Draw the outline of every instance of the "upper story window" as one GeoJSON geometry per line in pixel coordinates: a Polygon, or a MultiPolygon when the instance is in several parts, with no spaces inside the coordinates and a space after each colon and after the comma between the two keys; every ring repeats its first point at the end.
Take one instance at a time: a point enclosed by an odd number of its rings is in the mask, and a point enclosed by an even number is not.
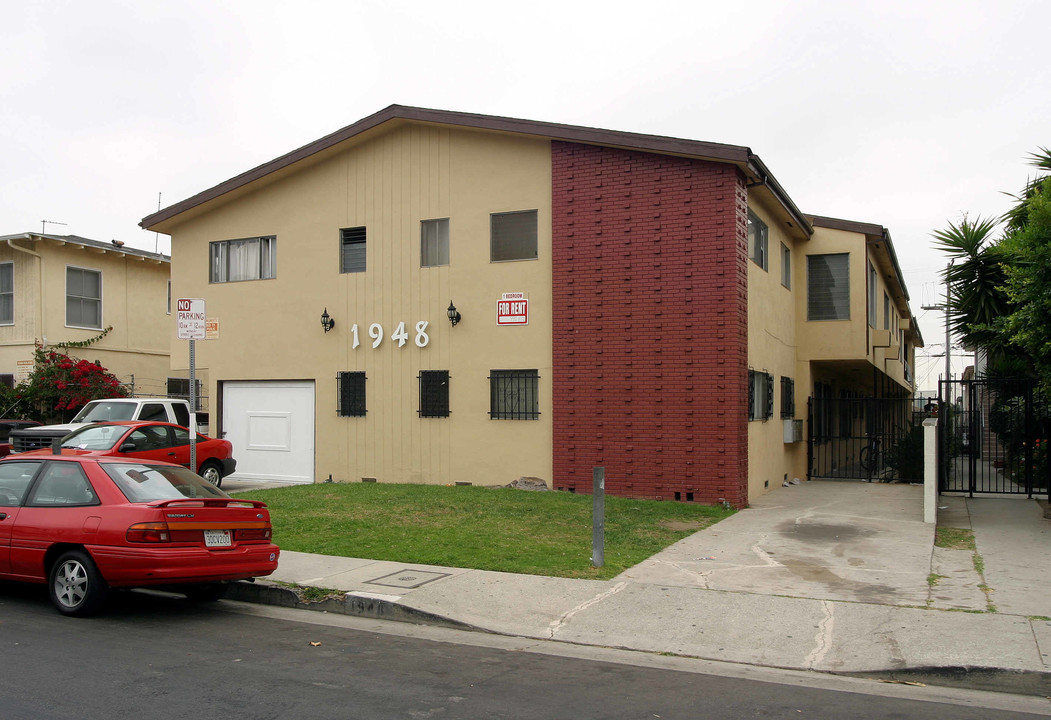
{"type": "Polygon", "coordinates": [[[807,282],[808,320],[850,320],[849,259],[849,253],[807,255],[807,282]]]}
{"type": "Polygon", "coordinates": [[[750,251],[750,258],[764,270],[768,270],[768,226],[756,215],[752,211],[748,211],[748,239],[750,251]]]}
{"type": "Polygon", "coordinates": [[[14,299],[13,276],[13,262],[0,263],[0,325],[9,325],[14,323],[14,299]]]}
{"type": "Polygon", "coordinates": [[[66,271],[66,326],[96,329],[102,329],[102,275],[99,271],[67,266],[66,271]]]}
{"type": "Polygon", "coordinates": [[[890,318],[891,312],[891,308],[889,295],[884,291],[884,329],[889,330],[891,326],[891,322],[890,318]]]}
{"type": "Polygon", "coordinates": [[[340,273],[357,273],[366,271],[366,227],[354,227],[340,229],[341,264],[340,273]]]}
{"type": "Polygon", "coordinates": [[[538,258],[538,223],[536,210],[491,214],[491,262],[522,260],[533,260],[538,258]]]}
{"type": "Polygon", "coordinates": [[[784,287],[791,290],[791,250],[783,243],[781,243],[781,282],[784,287]]]}
{"type": "Polygon", "coordinates": [[[870,260],[867,265],[868,269],[868,320],[870,327],[876,328],[877,324],[877,274],[870,260]]]}
{"type": "Polygon", "coordinates": [[[210,243],[210,283],[219,283],[276,278],[276,237],[269,236],[214,242],[210,243]]]}
{"type": "Polygon", "coordinates": [[[421,267],[445,266],[449,264],[449,218],[426,220],[421,221],[421,267]]]}

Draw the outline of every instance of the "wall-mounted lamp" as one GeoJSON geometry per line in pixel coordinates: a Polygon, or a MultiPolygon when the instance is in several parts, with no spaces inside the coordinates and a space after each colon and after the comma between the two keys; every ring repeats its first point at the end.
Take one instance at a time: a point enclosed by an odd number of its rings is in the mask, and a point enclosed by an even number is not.
{"type": "Polygon", "coordinates": [[[321,323],[324,329],[325,333],[329,332],[334,326],[335,322],[330,316],[327,311],[327,307],[326,307],[321,317],[321,323]]]}
{"type": "Polygon", "coordinates": [[[449,320],[454,327],[461,319],[461,314],[457,310],[455,306],[451,300],[447,313],[449,320]]]}

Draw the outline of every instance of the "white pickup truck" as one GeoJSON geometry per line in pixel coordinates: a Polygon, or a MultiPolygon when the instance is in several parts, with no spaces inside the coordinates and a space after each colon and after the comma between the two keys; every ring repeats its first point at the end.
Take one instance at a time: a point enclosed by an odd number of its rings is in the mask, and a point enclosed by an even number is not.
{"type": "MultiPolygon", "coordinates": [[[[173,423],[188,428],[190,415],[188,401],[180,399],[143,397],[145,398],[116,398],[96,400],[87,403],[69,424],[38,426],[10,431],[11,452],[15,453],[50,447],[54,439],[63,437],[87,423],[137,420],[173,423]]],[[[208,432],[200,424],[201,414],[198,414],[198,432],[208,432]]]]}

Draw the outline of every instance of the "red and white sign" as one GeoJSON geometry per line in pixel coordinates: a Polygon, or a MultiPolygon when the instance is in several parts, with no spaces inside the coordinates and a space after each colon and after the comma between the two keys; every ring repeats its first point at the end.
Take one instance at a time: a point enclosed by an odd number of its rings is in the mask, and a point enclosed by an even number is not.
{"type": "Polygon", "coordinates": [[[513,325],[528,325],[528,299],[523,292],[512,292],[510,293],[503,293],[497,305],[497,322],[498,326],[513,325]]]}
{"type": "Polygon", "coordinates": [[[182,339],[206,339],[206,308],[204,299],[196,298],[179,298],[177,302],[177,338],[182,339]]]}

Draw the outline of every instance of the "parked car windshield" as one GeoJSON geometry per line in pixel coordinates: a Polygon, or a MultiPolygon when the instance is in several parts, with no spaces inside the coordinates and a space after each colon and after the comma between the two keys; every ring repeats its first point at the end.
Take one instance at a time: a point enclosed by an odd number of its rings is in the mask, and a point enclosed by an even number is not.
{"type": "Polygon", "coordinates": [[[72,423],[99,422],[122,420],[132,420],[136,405],[132,403],[122,403],[103,401],[88,403],[73,419],[72,423]]]}
{"type": "Polygon", "coordinates": [[[146,503],[164,500],[220,498],[230,498],[226,493],[187,469],[176,466],[152,465],[133,463],[99,463],[130,502],[137,503],[146,503]]]}
{"type": "Polygon", "coordinates": [[[102,425],[91,425],[77,430],[63,438],[62,448],[75,448],[83,450],[107,450],[113,447],[128,429],[122,426],[102,425]]]}

